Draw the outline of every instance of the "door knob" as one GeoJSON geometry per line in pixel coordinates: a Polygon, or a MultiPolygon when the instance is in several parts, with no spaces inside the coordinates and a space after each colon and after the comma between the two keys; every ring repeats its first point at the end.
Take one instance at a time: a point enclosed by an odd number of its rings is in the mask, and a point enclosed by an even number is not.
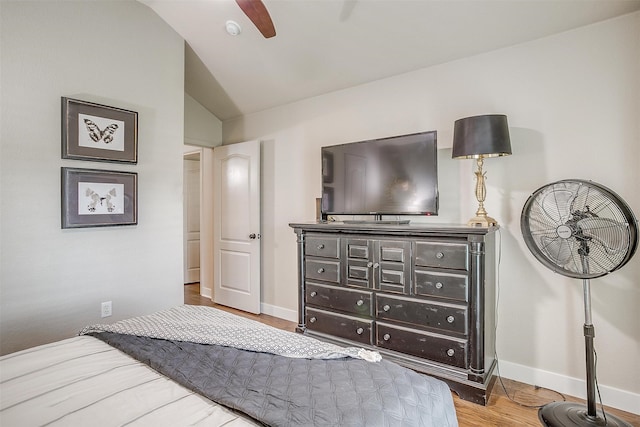
{"type": "Polygon", "coordinates": [[[256,237],[257,237],[255,233],[251,233],[249,236],[249,239],[256,239],[256,237]]]}

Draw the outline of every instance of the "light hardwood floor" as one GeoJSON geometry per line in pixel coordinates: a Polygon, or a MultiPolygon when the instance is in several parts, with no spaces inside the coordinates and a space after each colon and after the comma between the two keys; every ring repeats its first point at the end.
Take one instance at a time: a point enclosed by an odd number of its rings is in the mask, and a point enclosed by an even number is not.
{"type": "MultiPolygon", "coordinates": [[[[583,400],[568,396],[563,396],[553,391],[514,381],[503,379],[502,381],[508,393],[508,397],[499,381],[496,381],[487,406],[478,405],[460,399],[453,392],[454,402],[460,427],[516,427],[541,426],[537,414],[537,405],[542,405],[551,401],[564,399],[575,402],[585,402],[583,400]]],[[[268,324],[281,329],[291,331],[295,330],[295,323],[264,314],[255,315],[214,304],[210,299],[200,296],[198,283],[184,286],[184,303],[190,305],[204,305],[218,308],[268,324]]],[[[640,427],[640,416],[614,409],[605,407],[606,411],[630,423],[635,427],[640,427]]]]}

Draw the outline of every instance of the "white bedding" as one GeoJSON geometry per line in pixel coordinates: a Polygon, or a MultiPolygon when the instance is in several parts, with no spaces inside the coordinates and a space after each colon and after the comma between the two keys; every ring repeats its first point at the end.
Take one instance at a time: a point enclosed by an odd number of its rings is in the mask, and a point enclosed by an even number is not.
{"type": "Polygon", "coordinates": [[[251,420],[190,391],[116,349],[90,336],[79,336],[0,357],[0,427],[54,426],[87,426],[91,427],[108,426],[218,426],[237,427],[258,425],[251,420]]]}

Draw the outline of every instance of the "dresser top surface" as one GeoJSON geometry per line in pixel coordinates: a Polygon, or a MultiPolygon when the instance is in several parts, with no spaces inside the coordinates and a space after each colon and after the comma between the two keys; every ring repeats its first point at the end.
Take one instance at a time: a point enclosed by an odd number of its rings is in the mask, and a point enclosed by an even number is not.
{"type": "Polygon", "coordinates": [[[485,227],[474,227],[463,224],[435,224],[421,223],[397,224],[379,224],[367,222],[359,223],[348,223],[337,221],[331,221],[329,222],[314,222],[292,223],[288,225],[297,232],[303,231],[351,233],[380,234],[404,234],[408,235],[417,234],[465,234],[484,235],[492,233],[499,229],[499,226],[485,227]]]}

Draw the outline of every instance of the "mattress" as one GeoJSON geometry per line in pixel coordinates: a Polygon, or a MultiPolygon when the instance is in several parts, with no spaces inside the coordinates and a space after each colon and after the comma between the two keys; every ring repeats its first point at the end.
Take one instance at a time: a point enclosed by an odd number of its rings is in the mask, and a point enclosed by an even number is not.
{"type": "Polygon", "coordinates": [[[213,308],[184,305],[144,316],[101,325],[89,325],[82,330],[79,336],[0,357],[0,423],[3,427],[56,425],[63,426],[239,426],[260,425],[300,427],[305,426],[373,426],[458,427],[451,393],[446,383],[381,359],[377,352],[353,347],[341,347],[298,334],[281,330],[213,308]]]}
{"type": "Polygon", "coordinates": [[[262,425],[211,401],[189,390],[96,338],[89,336],[79,336],[0,357],[0,425],[4,427],[53,426],[172,426],[215,426],[240,427],[262,425]]]}

